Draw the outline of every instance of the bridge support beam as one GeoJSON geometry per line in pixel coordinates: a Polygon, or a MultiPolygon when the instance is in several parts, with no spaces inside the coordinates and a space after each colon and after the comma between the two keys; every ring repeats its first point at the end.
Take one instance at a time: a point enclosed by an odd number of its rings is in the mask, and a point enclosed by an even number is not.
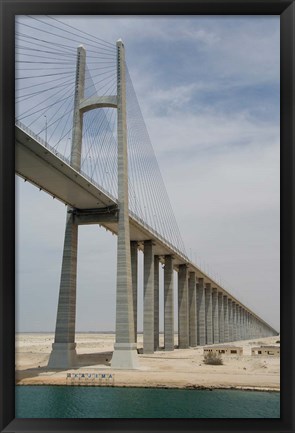
{"type": "Polygon", "coordinates": [[[224,342],[229,342],[229,324],[228,307],[228,298],[227,296],[223,296],[223,300],[224,316],[224,342]]]}
{"type": "Polygon", "coordinates": [[[213,330],[213,343],[215,344],[219,343],[219,324],[218,305],[218,295],[217,288],[213,288],[212,291],[212,310],[213,330]]]}
{"type": "Polygon", "coordinates": [[[74,222],[74,218],[72,213],[67,213],[62,266],[59,297],[54,343],[53,343],[48,365],[49,368],[73,368],[76,364],[75,322],[76,318],[76,284],[77,262],[78,231],[78,227],[74,222]]]}
{"type": "Polygon", "coordinates": [[[241,336],[240,321],[240,306],[238,305],[236,305],[236,327],[237,333],[236,337],[237,341],[240,341],[241,340],[241,336]]]}
{"type": "Polygon", "coordinates": [[[195,272],[190,272],[189,275],[188,286],[189,284],[189,346],[192,347],[196,347],[197,345],[197,329],[196,298],[196,276],[195,272]]]}
{"type": "Polygon", "coordinates": [[[154,256],[154,349],[155,351],[159,350],[160,345],[159,338],[159,256],[154,256]]]}
{"type": "Polygon", "coordinates": [[[229,332],[229,341],[232,342],[233,340],[233,324],[232,307],[232,300],[230,299],[228,299],[228,314],[229,332]]]}
{"type": "Polygon", "coordinates": [[[224,338],[224,318],[223,299],[223,295],[220,291],[218,294],[218,306],[219,324],[219,342],[222,343],[225,341],[224,338]]]}
{"type": "Polygon", "coordinates": [[[144,242],[144,309],[143,332],[143,353],[148,354],[154,353],[154,263],[153,242],[150,240],[144,242]]]}
{"type": "Polygon", "coordinates": [[[236,313],[237,307],[236,303],[233,300],[232,302],[232,314],[233,332],[233,341],[237,341],[237,317],[236,313]]]}
{"type": "Polygon", "coordinates": [[[178,342],[179,348],[185,349],[189,347],[189,320],[188,297],[188,275],[187,264],[182,264],[184,265],[179,265],[178,278],[178,342]]]}
{"type": "Polygon", "coordinates": [[[197,339],[198,345],[202,346],[206,345],[206,333],[205,312],[205,295],[204,282],[203,278],[199,278],[198,280],[197,287],[197,339]]]}
{"type": "Polygon", "coordinates": [[[169,255],[165,256],[164,279],[164,345],[165,351],[174,351],[174,306],[173,283],[173,257],[169,255]]]}
{"type": "Polygon", "coordinates": [[[133,300],[134,330],[134,339],[136,343],[137,341],[137,309],[138,287],[138,245],[137,241],[131,241],[130,244],[131,258],[131,262],[132,284],[133,300]]]}
{"type": "Polygon", "coordinates": [[[211,283],[206,283],[205,290],[205,307],[206,327],[206,344],[209,345],[213,344],[213,336],[212,315],[212,292],[211,283]]]}
{"type": "Polygon", "coordinates": [[[130,237],[129,218],[128,189],[128,167],[127,144],[126,103],[125,51],[123,43],[120,39],[117,43],[117,124],[118,146],[118,198],[119,216],[117,246],[117,274],[116,297],[116,340],[111,364],[112,368],[119,369],[134,369],[139,367],[137,351],[137,345],[135,341],[135,331],[133,304],[133,293],[131,271],[130,237]]]}

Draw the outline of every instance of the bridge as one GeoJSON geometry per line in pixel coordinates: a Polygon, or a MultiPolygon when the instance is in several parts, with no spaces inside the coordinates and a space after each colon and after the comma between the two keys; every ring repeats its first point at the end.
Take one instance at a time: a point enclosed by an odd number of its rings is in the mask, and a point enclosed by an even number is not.
{"type": "MultiPolygon", "coordinates": [[[[174,300],[173,272],[178,272],[178,348],[186,348],[275,335],[276,331],[188,257],[172,209],[149,138],[127,67],[124,43],[119,39],[115,45],[87,34],[87,49],[80,44],[74,51],[63,39],[71,39],[70,35],[52,44],[34,33],[41,30],[36,27],[32,36],[19,30],[16,60],[19,65],[17,80],[27,85],[17,87],[15,135],[17,174],[67,205],[67,215],[55,337],[48,366],[54,368],[69,368],[76,365],[75,323],[78,226],[85,224],[97,224],[117,235],[116,339],[111,366],[119,369],[138,368],[137,345],[137,297],[138,249],[144,252],[143,352],[150,355],[159,349],[159,265],[164,266],[164,350],[174,351],[174,300]],[[45,64],[40,74],[36,65],[45,64]]],[[[57,19],[53,26],[61,26],[57,19]]]]}

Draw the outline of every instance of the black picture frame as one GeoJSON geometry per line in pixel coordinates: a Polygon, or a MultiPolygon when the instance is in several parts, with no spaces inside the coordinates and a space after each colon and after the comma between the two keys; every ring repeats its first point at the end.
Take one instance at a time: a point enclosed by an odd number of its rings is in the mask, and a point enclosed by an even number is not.
{"type": "Polygon", "coordinates": [[[56,0],[46,1],[34,0],[28,1],[0,0],[1,58],[1,119],[0,130],[1,134],[0,151],[0,250],[0,322],[0,432],[7,432],[98,432],[111,431],[115,432],[132,431],[141,432],[172,431],[249,432],[295,432],[294,411],[294,328],[294,272],[295,268],[294,255],[294,186],[295,182],[294,161],[295,85],[294,81],[295,45],[295,6],[292,0],[233,0],[229,1],[217,0],[169,0],[165,1],[147,0],[138,1],[88,0],[56,0]],[[280,15],[281,79],[280,83],[281,101],[281,172],[280,176],[281,188],[281,388],[281,417],[277,419],[94,419],[15,419],[14,410],[15,366],[15,349],[14,345],[15,331],[15,224],[14,125],[14,16],[20,14],[46,14],[70,14],[89,15],[93,14],[144,15],[280,15]]]}

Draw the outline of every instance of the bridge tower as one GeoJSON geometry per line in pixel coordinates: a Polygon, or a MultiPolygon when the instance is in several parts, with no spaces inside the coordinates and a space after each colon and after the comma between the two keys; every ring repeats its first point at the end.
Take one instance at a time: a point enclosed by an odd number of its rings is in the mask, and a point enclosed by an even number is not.
{"type": "MultiPolygon", "coordinates": [[[[117,261],[116,303],[116,340],[111,364],[114,369],[132,369],[138,367],[137,349],[135,331],[131,268],[128,192],[128,166],[127,143],[126,96],[125,61],[125,50],[122,40],[117,40],[117,95],[92,97],[88,99],[84,99],[86,52],[84,46],[79,46],[77,52],[77,60],[72,139],[71,156],[71,166],[79,172],[81,165],[82,135],[83,127],[83,113],[89,110],[106,107],[117,108],[118,168],[118,214],[117,261]]],[[[54,341],[48,364],[49,368],[71,368],[77,365],[77,359],[75,337],[77,257],[78,245],[78,222],[72,207],[68,206],[67,212],[59,297],[54,341]]]]}

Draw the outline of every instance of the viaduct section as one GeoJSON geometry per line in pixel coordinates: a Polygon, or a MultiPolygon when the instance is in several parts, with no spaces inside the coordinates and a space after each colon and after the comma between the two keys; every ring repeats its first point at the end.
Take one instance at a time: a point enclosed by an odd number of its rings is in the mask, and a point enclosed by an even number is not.
{"type": "Polygon", "coordinates": [[[71,158],[71,166],[74,171],[80,172],[83,122],[83,112],[104,107],[112,107],[117,110],[118,158],[118,200],[113,206],[83,209],[68,204],[55,335],[48,366],[54,368],[72,368],[76,363],[75,323],[76,313],[76,290],[78,226],[82,224],[103,224],[117,234],[116,330],[116,338],[111,366],[116,369],[134,369],[139,367],[137,352],[137,298],[138,250],[144,251],[143,353],[151,354],[159,349],[159,268],[161,264],[164,268],[164,350],[169,351],[175,350],[174,316],[174,271],[178,273],[178,340],[175,347],[184,348],[276,335],[276,331],[216,283],[179,251],[168,246],[151,232],[141,230],[138,222],[130,217],[128,202],[128,172],[126,107],[125,52],[123,43],[120,39],[117,43],[117,94],[101,97],[84,98],[84,92],[86,53],[83,46],[78,46],[71,158]]]}

